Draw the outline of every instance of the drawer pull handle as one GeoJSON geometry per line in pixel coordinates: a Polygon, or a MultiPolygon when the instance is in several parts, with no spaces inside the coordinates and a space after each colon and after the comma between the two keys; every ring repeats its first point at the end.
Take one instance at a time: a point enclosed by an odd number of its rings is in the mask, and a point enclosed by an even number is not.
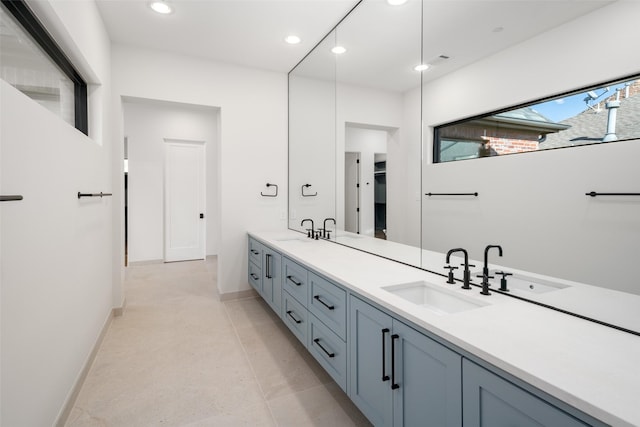
{"type": "Polygon", "coordinates": [[[292,313],[294,313],[290,310],[286,312],[289,317],[297,324],[303,323],[302,322],[302,321],[295,318],[292,313]]]}
{"type": "Polygon", "coordinates": [[[390,378],[386,373],[385,350],[385,334],[389,333],[390,332],[389,328],[386,328],[382,329],[382,381],[384,382],[389,380],[390,378]]]}
{"type": "Polygon", "coordinates": [[[329,305],[322,300],[319,295],[315,295],[314,298],[315,299],[318,301],[328,309],[330,310],[334,310],[336,308],[332,305],[329,305]]]}
{"type": "Polygon", "coordinates": [[[335,357],[335,354],[326,350],[320,343],[320,339],[318,338],[317,338],[312,341],[326,354],[327,354],[327,356],[331,358],[335,357]]]}
{"type": "Polygon", "coordinates": [[[251,253],[253,253],[255,255],[259,255],[260,252],[254,249],[251,249],[251,253]]]}
{"type": "Polygon", "coordinates": [[[251,273],[250,276],[255,280],[259,280],[259,277],[253,273],[251,273]]]}
{"type": "Polygon", "coordinates": [[[287,275],[287,279],[293,283],[297,286],[301,286],[303,284],[300,282],[298,282],[293,279],[293,276],[289,275],[288,277],[287,275]]]}
{"type": "Polygon", "coordinates": [[[391,366],[392,373],[391,371],[392,376],[391,383],[392,381],[391,388],[393,390],[397,390],[400,386],[396,383],[395,378],[395,340],[399,338],[399,334],[393,334],[391,337],[391,355],[392,359],[391,366]]]}

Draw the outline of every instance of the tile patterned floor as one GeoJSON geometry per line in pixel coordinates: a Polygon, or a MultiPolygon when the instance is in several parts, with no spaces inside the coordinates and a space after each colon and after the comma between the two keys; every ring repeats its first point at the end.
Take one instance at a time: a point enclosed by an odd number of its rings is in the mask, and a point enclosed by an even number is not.
{"type": "Polygon", "coordinates": [[[116,426],[329,426],[333,427],[370,425],[358,410],[263,301],[259,298],[219,302],[216,293],[216,258],[203,261],[145,265],[128,267],[125,285],[127,307],[123,316],[114,319],[106,335],[67,422],[67,427],[116,426]]]}

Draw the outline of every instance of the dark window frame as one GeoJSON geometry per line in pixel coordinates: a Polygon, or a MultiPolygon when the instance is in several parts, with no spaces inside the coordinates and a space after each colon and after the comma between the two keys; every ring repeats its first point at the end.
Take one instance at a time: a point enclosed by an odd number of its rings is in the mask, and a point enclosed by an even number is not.
{"type": "Polygon", "coordinates": [[[23,28],[35,41],[51,60],[74,84],[74,127],[88,136],[88,98],[87,85],[72,63],[42,24],[28,6],[24,0],[2,0],[2,4],[18,22],[23,28]]]}
{"type": "MultiPolygon", "coordinates": [[[[480,114],[435,126],[433,129],[433,159],[432,163],[450,163],[448,162],[441,162],[440,153],[440,129],[446,127],[460,124],[522,108],[573,95],[592,90],[608,85],[613,85],[627,81],[635,78],[640,79],[640,73],[635,73],[630,75],[605,81],[587,86],[556,94],[504,108],[480,114]]],[[[542,150],[531,151],[527,151],[519,153],[504,154],[500,156],[491,156],[496,157],[509,156],[515,154],[521,154],[534,153],[540,151],[546,151],[569,148],[577,148],[597,144],[597,142],[590,144],[582,144],[577,146],[555,147],[542,150]]],[[[485,157],[479,157],[471,159],[462,159],[453,161],[459,161],[479,159],[485,157]]]]}

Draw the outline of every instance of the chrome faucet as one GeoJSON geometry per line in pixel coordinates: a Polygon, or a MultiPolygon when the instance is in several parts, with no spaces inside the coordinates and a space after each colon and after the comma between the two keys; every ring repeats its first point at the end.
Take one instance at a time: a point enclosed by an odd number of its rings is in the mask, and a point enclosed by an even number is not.
{"type": "Polygon", "coordinates": [[[452,253],[459,252],[463,252],[464,256],[464,273],[463,284],[462,289],[471,289],[470,284],[470,275],[468,259],[468,254],[466,250],[462,248],[456,248],[448,251],[446,258],[446,263],[450,265],[450,257],[452,253]]]}
{"type": "Polygon", "coordinates": [[[308,232],[307,237],[313,238],[315,233],[314,224],[313,220],[309,218],[305,219],[304,218],[301,222],[301,226],[304,226],[304,224],[306,221],[310,221],[311,223],[311,229],[307,229],[308,232]]]}
{"type": "Polygon", "coordinates": [[[500,245],[489,245],[485,247],[484,256],[484,262],[483,271],[482,275],[476,276],[482,278],[482,289],[481,294],[486,295],[490,295],[489,289],[489,285],[490,285],[488,280],[494,276],[489,276],[488,259],[488,253],[491,248],[497,248],[499,251],[499,256],[502,257],[503,253],[502,249],[500,245]]]}

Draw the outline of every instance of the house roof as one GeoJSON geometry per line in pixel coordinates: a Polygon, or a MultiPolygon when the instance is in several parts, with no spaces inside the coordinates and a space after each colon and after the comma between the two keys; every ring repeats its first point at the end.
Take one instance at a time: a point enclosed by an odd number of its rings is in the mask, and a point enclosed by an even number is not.
{"type": "MultiPolygon", "coordinates": [[[[607,108],[602,108],[600,112],[596,112],[590,109],[584,111],[575,116],[560,122],[571,127],[556,134],[548,134],[546,140],[540,143],[540,149],[545,149],[588,144],[601,142],[607,130],[608,112],[607,108]]],[[[627,139],[640,138],[640,92],[632,95],[627,98],[620,98],[620,106],[617,112],[616,129],[616,133],[618,140],[627,139]]]]}

